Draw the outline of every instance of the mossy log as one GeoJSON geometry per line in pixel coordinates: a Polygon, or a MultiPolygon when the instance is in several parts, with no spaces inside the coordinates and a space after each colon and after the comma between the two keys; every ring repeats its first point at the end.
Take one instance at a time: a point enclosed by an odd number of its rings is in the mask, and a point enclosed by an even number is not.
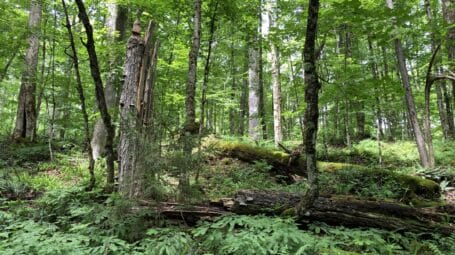
{"type": "MultiPolygon", "coordinates": [[[[251,163],[257,161],[265,161],[272,167],[271,172],[277,175],[288,176],[295,175],[306,176],[305,167],[305,161],[303,157],[295,158],[289,154],[281,151],[275,150],[238,142],[232,142],[218,141],[213,143],[213,148],[218,152],[220,156],[236,158],[242,161],[251,163]]],[[[373,169],[345,163],[331,162],[318,162],[319,171],[324,172],[336,172],[342,169],[344,174],[350,174],[345,172],[353,171],[353,176],[363,173],[376,179],[380,182],[386,179],[394,179],[398,185],[408,190],[407,196],[411,198],[415,195],[430,199],[436,199],[440,197],[440,186],[436,182],[416,176],[407,175],[396,173],[392,171],[384,169],[373,169]]]]}
{"type": "Polygon", "coordinates": [[[265,161],[271,166],[274,173],[286,176],[292,174],[305,175],[305,161],[301,158],[296,159],[292,158],[290,154],[284,152],[251,145],[237,142],[232,142],[218,141],[213,143],[213,147],[220,155],[235,158],[247,162],[252,163],[256,161],[265,161]]]}
{"type": "MultiPolygon", "coordinates": [[[[455,232],[455,215],[446,212],[439,208],[415,208],[405,205],[391,202],[381,201],[362,200],[354,197],[342,196],[334,196],[330,197],[319,197],[306,215],[299,218],[299,222],[311,222],[316,221],[323,222],[334,225],[342,225],[350,227],[371,227],[392,230],[400,230],[414,232],[421,232],[450,234],[455,232]]],[[[237,214],[244,214],[293,215],[295,211],[294,207],[300,200],[301,196],[295,193],[242,190],[237,193],[230,205],[230,211],[237,214]]]]}
{"type": "MultiPolygon", "coordinates": [[[[384,201],[363,200],[355,197],[343,196],[333,196],[329,197],[320,197],[315,201],[314,206],[303,216],[296,221],[303,224],[313,222],[324,222],[331,225],[340,225],[348,227],[360,227],[377,228],[395,231],[405,231],[419,233],[435,233],[448,234],[455,233],[455,215],[449,211],[445,207],[415,208],[402,204],[384,201]]],[[[265,191],[241,190],[232,198],[228,198],[202,205],[186,205],[175,203],[164,203],[154,204],[142,203],[142,205],[153,208],[165,218],[174,220],[183,221],[187,224],[194,225],[199,221],[229,214],[250,215],[264,214],[272,216],[295,217],[295,207],[300,200],[301,196],[295,193],[265,191]]]]}

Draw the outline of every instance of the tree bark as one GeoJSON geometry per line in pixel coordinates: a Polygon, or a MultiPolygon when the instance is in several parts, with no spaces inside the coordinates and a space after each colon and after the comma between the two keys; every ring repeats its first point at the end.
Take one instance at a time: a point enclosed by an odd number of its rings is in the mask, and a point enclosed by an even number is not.
{"type": "Polygon", "coordinates": [[[193,32],[192,39],[192,44],[189,55],[189,65],[187,82],[186,89],[186,99],[185,103],[186,109],[186,117],[185,130],[191,134],[195,134],[198,130],[196,122],[195,103],[196,82],[198,55],[200,46],[201,28],[201,0],[194,0],[193,32]]]}
{"type": "Polygon", "coordinates": [[[107,177],[105,191],[108,192],[112,192],[114,184],[114,165],[115,157],[113,149],[113,141],[115,134],[115,130],[112,124],[111,119],[106,102],[103,85],[99,68],[98,59],[97,57],[93,35],[93,29],[90,23],[84,4],[82,0],[75,0],[79,11],[79,17],[84,25],[87,36],[87,42],[83,44],[86,47],[89,57],[91,75],[95,84],[95,92],[97,104],[102,119],[107,131],[106,145],[105,146],[107,157],[106,163],[107,167],[107,177]]]}
{"type": "MultiPolygon", "coordinates": [[[[455,220],[453,216],[454,208],[450,207],[430,208],[415,208],[398,203],[383,201],[373,201],[363,200],[355,197],[339,196],[321,196],[316,199],[314,205],[308,213],[297,218],[298,223],[323,222],[333,225],[342,225],[348,227],[379,228],[394,231],[405,231],[417,233],[438,233],[450,236],[455,230],[453,224],[455,220]]],[[[185,205],[174,203],[163,203],[153,204],[146,201],[141,201],[142,206],[151,207],[165,217],[171,219],[183,220],[188,224],[196,224],[199,220],[231,214],[250,215],[257,215],[262,214],[273,216],[283,215],[288,216],[295,216],[293,207],[298,204],[301,197],[299,194],[273,191],[240,190],[231,198],[224,198],[218,201],[213,201],[208,204],[190,205],[185,205]]]]}
{"type": "Polygon", "coordinates": [[[85,142],[88,150],[89,164],[90,181],[87,190],[91,190],[94,188],[96,179],[95,180],[94,167],[95,161],[93,157],[92,148],[90,145],[90,140],[91,138],[90,131],[88,114],[86,108],[85,97],[79,67],[79,63],[77,51],[75,45],[73,33],[72,31],[66,4],[64,0],[62,0],[63,9],[65,14],[66,26],[68,33],[72,54],[70,57],[72,59],[76,78],[76,88],[78,92],[80,102],[81,110],[82,116],[83,114],[84,126],[85,142]]]}
{"type": "MultiPolygon", "coordinates": [[[[450,26],[447,31],[446,46],[448,54],[448,58],[450,65],[449,67],[451,72],[455,72],[455,28],[453,25],[455,22],[455,0],[442,0],[442,5],[443,15],[446,25],[450,26]]],[[[455,81],[452,81],[452,100],[451,104],[452,108],[449,108],[449,104],[446,103],[448,114],[448,118],[452,119],[448,121],[454,123],[453,114],[455,103],[455,81]]],[[[455,139],[455,125],[450,125],[450,132],[452,139],[455,139]]]]}
{"type": "Polygon", "coordinates": [[[131,197],[138,195],[140,186],[139,182],[142,177],[137,174],[135,164],[138,134],[138,119],[137,98],[141,70],[142,56],[144,53],[144,41],[141,37],[138,21],[136,21],[133,27],[132,34],[127,43],[127,52],[124,70],[124,82],[120,99],[120,108],[121,124],[120,128],[119,157],[120,162],[119,173],[119,190],[124,196],[131,197]]]}
{"type": "MultiPolygon", "coordinates": [[[[425,144],[425,140],[421,130],[419,122],[417,116],[416,108],[410,82],[403,49],[401,41],[398,37],[394,39],[395,48],[400,76],[402,81],[402,85],[405,91],[405,98],[407,109],[408,115],[413,132],[417,147],[422,167],[427,168],[431,166],[429,157],[428,156],[428,152],[425,144]]],[[[393,10],[394,7],[393,0],[386,0],[387,5],[389,9],[393,10]]]]}
{"type": "MultiPolygon", "coordinates": [[[[104,91],[108,109],[117,111],[119,97],[120,81],[121,74],[117,67],[121,65],[122,57],[114,52],[110,52],[109,57],[109,72],[107,76],[106,85],[104,91]]],[[[112,3],[107,4],[109,14],[106,23],[108,31],[107,35],[110,44],[113,45],[121,41],[125,38],[125,33],[128,16],[128,11],[125,7],[112,3]]],[[[98,119],[95,125],[91,142],[92,152],[93,150],[93,156],[95,160],[104,155],[105,151],[104,149],[106,144],[107,132],[102,119],[98,119]]]]}
{"type": "MultiPolygon", "coordinates": [[[[281,104],[281,95],[280,72],[280,65],[279,50],[277,45],[273,40],[277,38],[270,38],[270,42],[272,61],[271,59],[272,69],[272,86],[273,108],[273,114],[274,134],[274,138],[275,146],[282,142],[283,138],[282,129],[281,104]]],[[[271,8],[269,11],[269,29],[271,30],[276,28],[277,16],[276,11],[277,13],[276,6],[277,4],[275,0],[270,0],[271,8]]]]}
{"type": "Polygon", "coordinates": [[[204,75],[202,89],[201,94],[200,115],[201,113],[200,124],[199,133],[201,134],[204,126],[205,118],[205,109],[207,102],[207,94],[209,78],[210,70],[210,62],[212,53],[212,49],[214,41],[214,36],[216,29],[216,21],[218,5],[219,0],[214,0],[215,2],[212,1],[213,8],[212,15],[210,19],[209,32],[209,37],[207,54],[204,69],[204,75]]]}
{"type": "Polygon", "coordinates": [[[259,52],[257,46],[257,38],[254,38],[252,43],[250,43],[249,48],[249,71],[248,69],[249,76],[248,80],[249,94],[248,98],[249,120],[248,130],[249,136],[253,141],[259,141],[260,137],[259,100],[260,95],[259,88],[259,78],[258,74],[259,70],[259,52]]]}
{"type": "Polygon", "coordinates": [[[37,118],[35,102],[36,94],[35,96],[37,77],[37,71],[39,48],[39,39],[42,10],[41,4],[39,0],[31,0],[28,24],[29,33],[28,43],[28,47],[25,58],[25,69],[22,75],[16,118],[16,125],[13,134],[13,138],[16,140],[23,138],[33,141],[35,141],[37,118]]]}
{"type": "Polygon", "coordinates": [[[319,7],[319,0],[309,0],[307,24],[306,34],[304,48],[304,77],[306,86],[305,91],[305,99],[307,106],[304,119],[305,123],[304,152],[306,163],[306,169],[308,176],[308,180],[309,190],[302,198],[297,208],[298,214],[301,215],[305,214],[308,209],[312,207],[314,202],[319,195],[318,172],[316,157],[316,146],[318,127],[318,121],[319,113],[318,104],[320,85],[318,78],[316,62],[315,48],[317,35],[319,7]]]}

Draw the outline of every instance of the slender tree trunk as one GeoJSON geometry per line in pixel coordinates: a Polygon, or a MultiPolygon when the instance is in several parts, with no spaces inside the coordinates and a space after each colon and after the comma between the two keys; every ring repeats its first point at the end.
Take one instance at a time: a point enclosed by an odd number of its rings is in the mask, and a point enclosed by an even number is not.
{"type": "MultiPolygon", "coordinates": [[[[121,41],[125,38],[125,32],[128,15],[128,11],[125,7],[112,3],[107,4],[109,14],[106,22],[106,26],[108,30],[107,36],[110,44],[113,45],[121,41]]],[[[114,52],[110,52],[109,67],[110,72],[108,73],[104,92],[108,109],[115,112],[117,111],[118,101],[119,98],[118,93],[120,86],[120,81],[121,73],[119,72],[117,67],[121,65],[122,57],[114,52]]],[[[95,125],[91,142],[92,149],[95,160],[102,156],[105,152],[104,148],[106,143],[107,132],[102,119],[98,119],[95,125]]]]}
{"type": "Polygon", "coordinates": [[[216,21],[218,5],[219,0],[214,0],[215,2],[212,1],[213,8],[212,13],[210,20],[210,25],[208,47],[207,55],[205,63],[204,71],[203,86],[202,84],[201,99],[200,112],[201,116],[200,121],[200,128],[199,133],[201,134],[204,126],[205,118],[205,108],[207,101],[207,95],[208,85],[210,70],[210,62],[212,51],[212,47],[214,43],[214,36],[216,28],[216,21]]]}
{"type": "MultiPolygon", "coordinates": [[[[281,143],[283,139],[282,129],[281,104],[281,95],[280,72],[280,65],[279,50],[277,45],[274,41],[274,38],[270,38],[270,42],[272,61],[272,86],[273,108],[273,114],[274,134],[274,138],[275,146],[277,146],[281,143]]],[[[276,0],[270,0],[271,8],[269,11],[269,26],[270,30],[275,29],[277,20],[276,0]]]]}
{"type": "MultiPolygon", "coordinates": [[[[237,86],[236,71],[237,69],[235,65],[235,52],[234,39],[231,44],[231,54],[230,58],[231,70],[231,82],[230,103],[234,103],[235,99],[237,86]]],[[[235,135],[236,125],[236,120],[235,116],[236,111],[234,106],[229,106],[229,133],[231,136],[235,135]]]]}
{"type": "MultiPolygon", "coordinates": [[[[186,111],[186,118],[183,131],[183,151],[189,156],[191,155],[193,146],[192,136],[196,134],[199,130],[199,125],[196,121],[195,103],[195,99],[197,76],[197,69],[198,55],[200,47],[201,33],[201,0],[194,0],[193,32],[192,39],[192,45],[189,54],[189,67],[186,88],[186,99],[185,103],[186,111]]],[[[189,172],[184,169],[179,178],[179,188],[183,196],[190,194],[189,172]]]]}
{"type": "Polygon", "coordinates": [[[105,98],[103,84],[100,73],[93,35],[93,30],[84,5],[82,0],[75,0],[79,11],[79,17],[84,25],[87,36],[87,42],[84,44],[87,50],[89,58],[91,75],[94,81],[95,87],[97,105],[101,115],[104,124],[107,130],[107,135],[105,148],[107,156],[106,162],[107,166],[107,178],[105,190],[107,192],[112,192],[114,184],[114,164],[115,158],[113,148],[113,141],[115,134],[115,129],[111,121],[111,117],[109,113],[105,98]]]}
{"type": "Polygon", "coordinates": [[[243,136],[245,133],[245,119],[248,115],[248,88],[249,82],[248,84],[249,79],[248,75],[249,67],[249,54],[247,46],[246,48],[245,53],[245,58],[243,70],[245,74],[243,75],[242,80],[242,87],[240,101],[239,131],[238,130],[239,135],[243,136]]]}
{"type": "MultiPolygon", "coordinates": [[[[450,65],[449,67],[451,72],[455,72],[455,28],[453,25],[455,22],[455,0],[442,0],[442,4],[443,16],[446,23],[449,27],[447,32],[446,45],[447,50],[448,54],[448,58],[450,65]]],[[[447,117],[450,118],[449,121],[452,125],[450,125],[450,136],[455,140],[455,125],[453,125],[454,120],[453,117],[453,113],[455,105],[455,81],[452,81],[452,98],[451,107],[448,106],[451,105],[447,103],[448,98],[446,96],[447,117]]]]}
{"type": "Polygon", "coordinates": [[[264,0],[259,0],[259,9],[258,16],[259,24],[257,29],[258,31],[257,35],[258,51],[258,100],[259,98],[258,107],[258,114],[262,132],[262,137],[265,141],[268,138],[266,120],[264,93],[264,89],[263,66],[263,38],[262,29],[263,23],[262,14],[263,10],[262,1],[264,0]]]}
{"type": "Polygon", "coordinates": [[[260,97],[259,86],[260,88],[259,79],[259,51],[257,47],[257,39],[253,39],[253,41],[249,47],[249,76],[248,80],[249,94],[248,98],[249,118],[249,136],[252,140],[257,141],[260,139],[260,126],[259,105],[260,97]]]}
{"type": "MultiPolygon", "coordinates": [[[[398,66],[402,82],[402,85],[405,91],[405,99],[407,107],[408,115],[411,124],[419,155],[421,164],[425,168],[431,167],[430,162],[428,155],[428,152],[426,147],[424,137],[422,133],[418,119],[410,82],[402,45],[400,38],[395,38],[394,41],[395,47],[395,51],[397,58],[398,66]]],[[[393,0],[386,0],[388,8],[392,10],[394,8],[393,4],[393,0]]]]}
{"type": "Polygon", "coordinates": [[[186,116],[185,131],[191,133],[189,134],[194,134],[198,131],[198,127],[195,120],[196,119],[195,106],[196,80],[198,54],[200,46],[201,28],[201,0],[194,0],[193,32],[192,40],[192,44],[189,55],[189,66],[187,82],[186,89],[186,99],[185,103],[186,109],[186,116]]]}
{"type": "Polygon", "coordinates": [[[306,160],[306,169],[308,176],[309,191],[303,196],[297,208],[298,213],[301,217],[307,214],[307,210],[311,208],[319,195],[318,170],[316,163],[316,144],[318,128],[318,119],[319,115],[318,102],[318,95],[320,88],[317,71],[315,51],[315,47],[317,35],[318,18],[319,8],[319,0],[309,0],[309,1],[306,36],[304,48],[304,74],[306,87],[305,90],[305,99],[307,106],[305,113],[305,128],[304,149],[306,160]]]}
{"type": "Polygon", "coordinates": [[[88,150],[89,164],[90,181],[87,190],[91,190],[95,185],[96,181],[94,171],[94,166],[95,162],[90,144],[91,134],[90,136],[90,131],[88,114],[86,108],[85,97],[79,67],[79,62],[78,57],[77,50],[75,46],[74,37],[72,32],[71,25],[68,14],[66,4],[64,0],[62,0],[62,3],[66,21],[66,26],[68,33],[72,54],[70,57],[72,59],[76,78],[76,88],[78,92],[80,102],[81,110],[83,116],[84,122],[84,126],[85,142],[88,150]]]}
{"type": "Polygon", "coordinates": [[[17,48],[13,53],[14,54],[10,57],[5,65],[5,66],[0,74],[0,81],[1,83],[6,75],[7,75],[9,67],[10,67],[13,62],[14,59],[16,58],[17,54],[19,51],[17,48]]]}
{"type": "Polygon", "coordinates": [[[37,77],[37,71],[39,48],[39,39],[42,10],[41,4],[39,0],[31,0],[28,25],[29,32],[30,32],[28,40],[28,47],[25,58],[25,69],[22,75],[21,87],[20,88],[15,128],[13,134],[13,138],[17,140],[23,138],[33,141],[35,140],[37,119],[35,102],[36,94],[35,96],[37,77]]]}

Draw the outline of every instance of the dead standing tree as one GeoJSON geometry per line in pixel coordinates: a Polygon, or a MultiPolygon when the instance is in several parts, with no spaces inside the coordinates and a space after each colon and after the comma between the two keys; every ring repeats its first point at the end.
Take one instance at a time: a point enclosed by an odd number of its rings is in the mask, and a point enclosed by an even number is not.
{"type": "Polygon", "coordinates": [[[142,191],[142,183],[144,172],[144,167],[139,164],[142,162],[139,146],[143,146],[139,142],[139,136],[146,136],[149,130],[148,128],[151,121],[152,107],[154,73],[156,66],[158,42],[153,43],[154,22],[150,22],[145,35],[145,41],[141,36],[140,32],[141,30],[139,22],[137,21],[133,24],[132,34],[128,41],[124,72],[124,82],[120,99],[120,110],[121,122],[120,133],[119,156],[120,163],[119,184],[119,189],[122,194],[128,197],[137,197],[141,195],[142,191]]]}

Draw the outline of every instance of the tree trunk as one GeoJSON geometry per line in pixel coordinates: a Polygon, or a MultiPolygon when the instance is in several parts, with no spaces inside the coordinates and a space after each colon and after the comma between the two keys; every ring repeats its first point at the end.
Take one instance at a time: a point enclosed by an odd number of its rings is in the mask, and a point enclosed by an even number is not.
{"type": "MultiPolygon", "coordinates": [[[[204,72],[204,76],[201,94],[201,98],[200,113],[201,114],[200,123],[199,133],[201,134],[204,126],[205,118],[205,105],[206,107],[208,85],[210,70],[210,61],[212,52],[212,48],[214,41],[214,36],[216,28],[216,21],[218,5],[218,0],[214,0],[215,2],[213,8],[212,15],[210,19],[210,25],[208,47],[207,55],[205,63],[204,72]]],[[[212,3],[213,5],[213,0],[212,3]]]]}
{"type": "MultiPolygon", "coordinates": [[[[109,14],[106,23],[108,31],[107,35],[109,39],[109,43],[113,45],[121,41],[125,38],[125,33],[128,16],[128,12],[126,8],[122,6],[112,3],[107,4],[109,14]]],[[[108,109],[115,111],[117,111],[118,101],[119,98],[118,93],[121,86],[120,81],[121,74],[118,70],[117,66],[121,65],[122,57],[114,52],[110,52],[109,67],[110,72],[108,73],[104,92],[108,109]]],[[[95,125],[91,142],[92,152],[93,150],[93,156],[95,160],[104,155],[105,151],[104,149],[106,144],[107,132],[102,119],[98,119],[95,125]]]]}
{"type": "Polygon", "coordinates": [[[185,131],[191,133],[189,134],[194,134],[198,131],[198,127],[195,120],[196,116],[195,109],[195,98],[196,86],[197,78],[196,80],[198,54],[200,46],[201,28],[201,0],[194,0],[193,32],[192,39],[192,44],[191,49],[189,55],[189,66],[187,82],[186,89],[186,99],[185,103],[186,109],[186,116],[185,131]]]}
{"type": "Polygon", "coordinates": [[[119,190],[124,196],[131,197],[138,195],[140,187],[140,183],[142,176],[138,175],[135,164],[138,134],[138,116],[139,112],[136,107],[139,83],[140,82],[141,64],[143,61],[142,56],[144,53],[144,41],[140,35],[140,28],[137,20],[133,26],[132,34],[127,43],[127,51],[124,70],[124,82],[120,99],[120,116],[121,120],[120,133],[120,139],[118,153],[120,162],[119,173],[119,190]]]}
{"type": "Polygon", "coordinates": [[[248,48],[246,48],[245,53],[245,57],[244,66],[243,68],[244,74],[242,78],[242,86],[240,100],[239,124],[239,128],[238,132],[241,137],[245,134],[245,119],[248,115],[248,93],[249,77],[248,73],[249,69],[249,54],[248,48]]]}
{"type": "MultiPolygon", "coordinates": [[[[451,72],[455,72],[455,28],[453,25],[455,22],[455,4],[454,0],[442,0],[442,4],[443,16],[446,23],[449,27],[448,28],[446,42],[446,46],[448,54],[448,58],[450,65],[449,67],[451,72]]],[[[453,117],[453,113],[455,105],[455,81],[452,81],[452,103],[451,101],[452,108],[449,109],[449,104],[446,103],[448,114],[448,118],[452,119],[448,121],[454,123],[453,117]]],[[[452,139],[455,139],[455,125],[451,125],[450,128],[451,128],[450,132],[452,139]]]]}
{"type": "MultiPolygon", "coordinates": [[[[272,61],[271,59],[272,65],[271,69],[272,77],[272,86],[273,108],[273,116],[274,134],[274,138],[275,146],[282,142],[283,138],[282,129],[281,104],[281,95],[280,72],[280,65],[279,50],[277,45],[274,41],[275,38],[270,38],[270,42],[272,61]]],[[[271,8],[269,11],[269,29],[271,30],[276,28],[277,16],[276,12],[277,4],[275,0],[270,0],[271,8]]]]}
{"type": "Polygon", "coordinates": [[[313,207],[315,201],[319,195],[318,172],[316,157],[316,146],[318,127],[318,119],[319,115],[318,102],[318,95],[320,88],[320,84],[318,78],[316,62],[315,47],[317,35],[319,6],[319,0],[310,0],[309,2],[307,24],[306,34],[304,48],[304,75],[306,87],[305,90],[305,99],[307,106],[304,119],[305,123],[304,152],[306,163],[306,168],[308,176],[308,180],[309,190],[302,198],[297,208],[299,216],[306,214],[308,209],[313,207]]]}
{"type": "Polygon", "coordinates": [[[258,55],[258,101],[259,99],[258,106],[258,114],[261,128],[262,132],[262,137],[265,141],[267,138],[267,131],[265,107],[264,92],[263,66],[263,37],[262,30],[263,22],[262,15],[263,11],[262,0],[258,0],[259,4],[258,19],[259,23],[257,28],[258,32],[257,31],[258,55]]]}
{"type": "MultiPolygon", "coordinates": [[[[408,115],[413,132],[417,147],[422,167],[427,168],[431,166],[430,161],[425,143],[424,137],[422,133],[418,119],[410,82],[403,49],[401,41],[399,38],[395,38],[394,41],[395,47],[395,51],[397,58],[398,66],[402,82],[402,85],[405,91],[405,100],[406,102],[408,115]]],[[[388,8],[392,10],[394,7],[393,0],[386,0],[388,8]]]]}
{"type": "MultiPolygon", "coordinates": [[[[231,87],[230,98],[230,102],[232,105],[235,101],[237,85],[237,81],[236,74],[237,69],[235,65],[235,52],[234,39],[231,44],[231,54],[230,58],[231,72],[231,87]]],[[[236,125],[236,120],[235,115],[236,117],[236,111],[235,107],[231,105],[230,107],[229,105],[229,133],[232,137],[233,136],[235,135],[236,125]]]]}
{"type": "Polygon", "coordinates": [[[66,4],[64,0],[62,0],[62,3],[66,21],[66,26],[70,42],[72,54],[73,55],[69,57],[72,59],[75,72],[76,80],[76,88],[78,92],[80,102],[81,110],[83,116],[84,122],[85,143],[88,149],[89,165],[90,181],[87,190],[91,190],[94,188],[96,179],[95,180],[94,167],[95,161],[93,157],[92,148],[90,145],[90,141],[91,137],[90,134],[89,121],[88,114],[86,108],[85,97],[79,67],[79,63],[77,51],[75,46],[74,37],[72,32],[71,25],[68,14],[66,4]]]}
{"type": "Polygon", "coordinates": [[[248,69],[249,76],[248,80],[249,94],[248,98],[249,120],[248,132],[251,139],[255,141],[259,141],[260,137],[260,128],[259,124],[260,120],[259,115],[259,102],[260,98],[259,85],[260,87],[258,74],[259,68],[259,52],[257,48],[257,39],[255,38],[249,46],[249,71],[248,69]]]}
{"type": "MultiPolygon", "coordinates": [[[[393,231],[404,231],[418,233],[437,233],[449,235],[455,231],[453,214],[455,209],[451,207],[431,208],[416,208],[397,203],[385,201],[373,201],[363,200],[355,197],[335,196],[321,196],[316,199],[313,206],[308,213],[297,218],[298,223],[323,222],[333,225],[342,225],[348,227],[377,228],[393,231]]],[[[208,204],[190,205],[185,205],[174,203],[163,203],[155,204],[145,201],[141,201],[142,206],[151,207],[161,215],[170,219],[183,220],[188,224],[195,224],[200,220],[234,213],[244,215],[257,215],[262,214],[274,216],[275,215],[294,216],[293,207],[297,205],[301,197],[299,194],[273,191],[240,190],[231,198],[224,198],[218,201],[213,201],[208,204]]]]}
{"type": "Polygon", "coordinates": [[[37,77],[37,71],[39,48],[39,39],[42,11],[40,1],[36,0],[31,0],[28,24],[29,33],[28,43],[28,47],[25,58],[25,69],[22,75],[21,85],[19,95],[15,129],[14,128],[13,137],[16,140],[23,138],[33,141],[35,140],[37,119],[35,102],[36,94],[35,96],[37,77]]]}
{"type": "Polygon", "coordinates": [[[114,184],[114,165],[115,157],[113,149],[113,142],[115,134],[115,130],[112,124],[106,101],[97,57],[93,35],[93,30],[84,5],[82,0],[75,0],[79,11],[79,17],[84,25],[87,38],[87,42],[83,44],[87,50],[89,58],[91,75],[95,84],[95,92],[97,104],[99,110],[104,124],[107,130],[107,135],[105,148],[107,156],[106,165],[107,163],[107,177],[105,191],[108,192],[112,192],[114,184]]]}

